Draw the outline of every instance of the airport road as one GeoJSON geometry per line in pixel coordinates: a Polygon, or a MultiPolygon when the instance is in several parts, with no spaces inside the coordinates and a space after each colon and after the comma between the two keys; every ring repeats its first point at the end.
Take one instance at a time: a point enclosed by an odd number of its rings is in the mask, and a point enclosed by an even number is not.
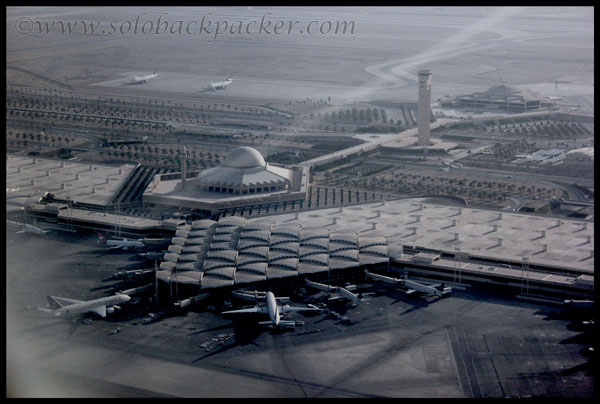
{"type": "MultiPolygon", "coordinates": [[[[450,172],[458,174],[485,176],[493,178],[506,178],[510,175],[513,180],[519,180],[534,183],[537,185],[545,185],[558,188],[568,192],[570,201],[589,202],[589,198],[586,197],[584,192],[568,184],[582,182],[580,178],[569,177],[553,175],[535,174],[515,171],[500,170],[483,168],[470,168],[464,165],[459,168],[450,168],[450,172]]],[[[424,162],[416,162],[376,158],[370,158],[366,157],[363,161],[376,164],[388,164],[398,166],[405,168],[421,170],[425,169],[438,170],[445,166],[440,165],[423,163],[424,162]]]]}
{"type": "MultiPolygon", "coordinates": [[[[378,146],[397,141],[402,138],[410,136],[414,136],[418,134],[418,128],[414,127],[395,134],[372,134],[378,136],[375,138],[370,138],[365,135],[360,135],[360,138],[366,140],[366,143],[341,150],[309,160],[299,163],[302,165],[314,165],[318,163],[322,163],[333,161],[337,159],[346,157],[359,152],[371,150],[378,146]]],[[[475,117],[470,121],[489,120],[487,119],[510,117],[516,118],[519,117],[543,115],[548,113],[548,111],[532,112],[518,114],[492,114],[481,117],[475,117]]],[[[449,123],[461,122],[459,119],[452,117],[438,119],[430,125],[430,130],[444,126],[449,123]]],[[[463,158],[466,154],[466,150],[457,156],[453,156],[452,160],[463,158]]],[[[476,152],[491,146],[485,145],[476,149],[476,152]]]]}
{"type": "MultiPolygon", "coordinates": [[[[361,144],[337,151],[305,161],[299,164],[306,166],[314,165],[318,163],[322,164],[328,162],[354,154],[375,149],[378,145],[382,145],[393,142],[405,137],[417,135],[418,131],[418,128],[410,128],[399,133],[390,135],[391,134],[376,134],[377,137],[371,138],[361,134],[361,138],[367,142],[361,144]]],[[[432,129],[443,126],[447,123],[454,121],[450,119],[440,119],[430,125],[432,129]]]]}
{"type": "Polygon", "coordinates": [[[442,300],[413,298],[396,291],[368,286],[375,294],[354,308],[330,302],[329,307],[354,321],[354,325],[346,325],[325,314],[303,315],[296,313],[290,318],[305,321],[305,326],[282,332],[257,328],[253,319],[224,318],[219,312],[199,306],[188,312],[147,323],[141,321],[150,309],[127,305],[120,313],[91,323],[51,318],[24,306],[42,304],[47,294],[84,299],[102,297],[126,286],[106,279],[117,270],[135,265],[134,255],[129,253],[104,253],[92,238],[79,243],[54,237],[15,237],[7,232],[7,388],[11,396],[62,397],[379,397],[494,397],[525,395],[554,395],[564,397],[587,397],[593,393],[593,379],[585,372],[586,360],[579,351],[590,343],[586,334],[571,330],[569,323],[556,309],[526,303],[481,290],[456,290],[453,296],[442,300]]]}

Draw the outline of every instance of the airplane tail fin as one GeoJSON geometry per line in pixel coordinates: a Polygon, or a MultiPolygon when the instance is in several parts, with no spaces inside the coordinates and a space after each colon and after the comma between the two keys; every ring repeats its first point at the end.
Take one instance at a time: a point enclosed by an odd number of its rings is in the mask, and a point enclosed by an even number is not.
{"type": "Polygon", "coordinates": [[[99,238],[99,242],[102,244],[106,244],[107,242],[106,238],[101,232],[97,232],[98,238],[99,238]]]}

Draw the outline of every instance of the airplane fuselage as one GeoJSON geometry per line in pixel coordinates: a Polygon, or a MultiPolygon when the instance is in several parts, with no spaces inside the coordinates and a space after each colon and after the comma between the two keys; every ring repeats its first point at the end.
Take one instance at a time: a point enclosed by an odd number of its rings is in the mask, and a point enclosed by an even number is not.
{"type": "Polygon", "coordinates": [[[40,229],[40,228],[27,224],[25,224],[24,229],[27,233],[28,232],[41,235],[48,233],[48,231],[40,229]]]}
{"type": "Polygon", "coordinates": [[[211,87],[215,90],[219,89],[223,89],[233,82],[233,80],[231,79],[227,79],[226,81],[214,83],[211,83],[211,87]]]}
{"type": "Polygon", "coordinates": [[[106,240],[106,245],[110,247],[144,247],[143,243],[139,241],[129,240],[106,240]]]}
{"type": "Polygon", "coordinates": [[[279,325],[280,318],[279,307],[276,301],[275,297],[273,293],[269,291],[266,295],[267,311],[270,319],[276,327],[277,326],[279,325]]]}
{"type": "Polygon", "coordinates": [[[101,306],[113,306],[119,304],[124,303],[130,300],[130,297],[127,295],[115,295],[90,301],[77,303],[59,308],[59,309],[54,310],[54,316],[62,316],[85,313],[87,312],[94,311],[94,308],[101,306]]]}
{"type": "Polygon", "coordinates": [[[7,223],[8,223],[19,226],[23,225],[23,226],[22,230],[21,230],[16,233],[29,233],[41,235],[45,235],[45,234],[49,233],[49,230],[45,230],[29,224],[24,223],[20,223],[8,220],[7,219],[7,223]]]}
{"type": "MultiPolygon", "coordinates": [[[[222,314],[245,313],[260,313],[268,315],[269,319],[268,321],[262,321],[258,324],[274,327],[295,327],[296,323],[295,321],[282,320],[282,313],[291,312],[310,310],[320,310],[313,307],[303,308],[305,307],[291,307],[288,305],[281,306],[277,301],[284,301],[289,299],[285,297],[276,298],[274,294],[270,291],[266,293],[264,297],[266,304],[254,306],[253,308],[235,310],[223,312],[222,314]]],[[[251,294],[244,296],[243,292],[236,295],[242,298],[252,298],[251,294]]],[[[256,292],[255,295],[256,300],[258,299],[258,295],[256,292]]]]}
{"type": "Polygon", "coordinates": [[[131,79],[131,83],[146,83],[150,80],[155,78],[159,75],[157,74],[149,74],[151,75],[141,76],[135,76],[131,79]]]}

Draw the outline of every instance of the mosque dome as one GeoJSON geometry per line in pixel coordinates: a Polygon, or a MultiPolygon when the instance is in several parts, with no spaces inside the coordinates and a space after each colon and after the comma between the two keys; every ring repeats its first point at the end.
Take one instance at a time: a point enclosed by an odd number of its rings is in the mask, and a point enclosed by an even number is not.
{"type": "Polygon", "coordinates": [[[231,151],[226,158],[223,164],[224,167],[235,168],[246,168],[265,167],[266,163],[262,155],[256,150],[250,147],[245,146],[243,147],[239,147],[231,151]]]}

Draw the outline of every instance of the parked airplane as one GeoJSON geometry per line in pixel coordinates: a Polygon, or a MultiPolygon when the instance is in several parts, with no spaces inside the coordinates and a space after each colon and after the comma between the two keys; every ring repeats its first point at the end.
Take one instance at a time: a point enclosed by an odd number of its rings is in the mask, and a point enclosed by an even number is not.
{"type": "Polygon", "coordinates": [[[138,255],[140,258],[149,260],[154,259],[163,259],[165,254],[171,252],[169,251],[163,251],[161,252],[151,252],[139,253],[138,255]]]}
{"type": "MultiPolygon", "coordinates": [[[[276,298],[273,293],[269,291],[263,296],[266,301],[266,305],[256,306],[252,308],[235,310],[223,312],[222,314],[247,313],[260,313],[269,315],[269,320],[258,322],[262,325],[268,325],[274,327],[286,327],[291,328],[295,327],[296,323],[295,321],[282,320],[281,317],[282,313],[301,311],[321,311],[320,309],[313,307],[292,307],[288,305],[281,305],[276,301],[285,301],[289,298],[276,298]]],[[[257,299],[261,299],[259,292],[256,293],[257,299]]]]}
{"type": "Polygon", "coordinates": [[[118,249],[127,250],[130,248],[142,248],[146,246],[141,239],[137,240],[127,240],[126,238],[122,240],[107,240],[105,236],[101,232],[97,232],[100,243],[109,246],[111,250],[118,249]]]}
{"type": "Polygon", "coordinates": [[[134,75],[130,80],[129,84],[137,84],[146,83],[150,80],[155,78],[158,76],[158,72],[157,74],[155,69],[152,74],[148,75],[140,76],[136,76],[134,75]]]}
{"type": "Polygon", "coordinates": [[[52,230],[46,230],[33,226],[34,225],[25,224],[23,230],[16,232],[19,233],[31,233],[35,234],[44,235],[50,232],[52,230]]]}
{"type": "Polygon", "coordinates": [[[444,283],[432,285],[427,285],[408,279],[399,279],[364,271],[367,278],[372,280],[403,287],[406,294],[423,293],[440,297],[449,296],[452,292],[452,287],[446,287],[444,283]]]}
{"type": "Polygon", "coordinates": [[[23,226],[22,230],[15,232],[18,234],[25,233],[29,233],[41,235],[45,235],[53,230],[48,230],[42,229],[32,225],[7,220],[6,219],[7,223],[18,226],[23,226]]]}
{"type": "Polygon", "coordinates": [[[97,314],[103,318],[108,314],[112,314],[115,310],[119,310],[120,308],[118,304],[124,303],[130,300],[130,296],[123,294],[118,294],[113,296],[105,297],[88,301],[84,301],[59,297],[48,296],[48,300],[52,303],[58,304],[61,307],[57,309],[47,309],[41,308],[38,310],[53,314],[55,316],[65,316],[90,312],[97,314]]]}
{"type": "Polygon", "coordinates": [[[334,295],[329,298],[329,300],[346,299],[354,303],[359,303],[362,299],[362,294],[357,295],[351,292],[351,290],[356,290],[356,285],[349,285],[344,287],[332,286],[315,282],[305,279],[305,283],[309,286],[314,288],[320,290],[327,292],[334,295]]]}
{"type": "Polygon", "coordinates": [[[215,91],[219,89],[224,89],[233,82],[233,79],[231,77],[226,80],[221,82],[213,83],[211,81],[210,87],[211,85],[212,90],[215,91]]]}

